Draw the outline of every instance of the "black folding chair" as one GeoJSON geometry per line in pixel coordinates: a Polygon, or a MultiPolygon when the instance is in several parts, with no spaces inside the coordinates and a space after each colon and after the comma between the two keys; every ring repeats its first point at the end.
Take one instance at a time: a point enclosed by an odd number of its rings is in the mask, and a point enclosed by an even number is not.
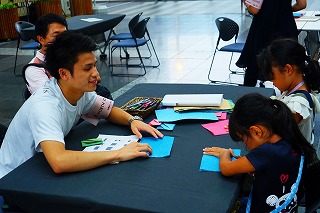
{"type": "MultiPolygon", "coordinates": [[[[136,15],[130,20],[128,24],[128,28],[129,32],[125,32],[119,33],[117,34],[114,30],[112,31],[114,35],[110,37],[109,42],[109,56],[110,54],[110,46],[113,41],[120,41],[128,39],[132,39],[132,34],[131,36],[130,29],[131,29],[139,22],[141,15],[142,17],[143,12],[140,12],[140,13],[136,15]]],[[[120,57],[122,58],[126,58],[130,57],[128,53],[128,52],[125,51],[126,57],[122,57],[121,52],[121,47],[120,49],[120,57]]],[[[109,62],[110,64],[110,61],[109,62]]]]}
{"type": "Polygon", "coordinates": [[[234,21],[228,18],[224,17],[220,17],[215,20],[215,22],[219,32],[219,36],[216,45],[213,56],[208,75],[208,79],[212,82],[220,82],[211,79],[210,76],[213,64],[217,51],[228,52],[232,52],[229,64],[229,69],[231,73],[230,72],[229,79],[231,74],[242,74],[245,72],[239,72],[235,70],[231,70],[231,65],[234,52],[239,53],[241,53],[243,49],[244,45],[244,43],[237,43],[238,34],[239,32],[239,28],[238,24],[234,21]],[[233,43],[224,46],[220,48],[219,47],[220,39],[221,39],[226,42],[232,40],[233,38],[235,39],[233,43]]]}
{"type": "Polygon", "coordinates": [[[159,66],[160,62],[153,44],[149,33],[147,29],[147,24],[150,18],[149,17],[142,20],[130,30],[132,37],[132,39],[127,39],[116,43],[112,45],[111,49],[110,60],[111,73],[112,75],[121,76],[142,76],[146,74],[146,67],[152,67],[154,68],[159,66]],[[126,58],[126,63],[125,65],[121,64],[114,64],[113,62],[113,58],[112,53],[118,48],[122,48],[126,50],[128,48],[135,48],[138,54],[140,60],[140,64],[129,64],[129,58],[126,58]],[[149,41],[151,45],[157,61],[157,65],[145,65],[139,49],[139,47],[143,46],[148,44],[149,41]],[[121,67],[126,66],[127,70],[128,68],[129,67],[142,67],[144,70],[143,74],[132,74],[126,73],[114,74],[113,71],[113,67],[116,66],[121,67]]]}
{"type": "Polygon", "coordinates": [[[19,49],[24,50],[34,50],[34,55],[35,55],[37,50],[39,49],[40,45],[38,42],[34,41],[29,42],[21,46],[20,45],[21,40],[24,41],[29,41],[34,39],[30,37],[28,37],[30,36],[23,32],[23,29],[31,27],[34,27],[34,25],[28,22],[23,21],[19,21],[15,23],[15,28],[19,35],[16,51],[14,69],[14,74],[16,74],[16,67],[18,51],[19,49]]]}

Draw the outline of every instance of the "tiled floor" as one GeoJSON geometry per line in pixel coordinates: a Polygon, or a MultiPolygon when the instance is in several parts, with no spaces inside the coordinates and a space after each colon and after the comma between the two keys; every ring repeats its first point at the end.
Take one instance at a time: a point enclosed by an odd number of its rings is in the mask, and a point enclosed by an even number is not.
{"type": "MultiPolygon", "coordinates": [[[[218,34],[214,21],[217,17],[224,16],[228,17],[236,21],[240,27],[240,34],[239,41],[245,41],[246,37],[246,33],[251,23],[251,18],[245,15],[241,10],[239,1],[231,0],[212,0],[202,1],[199,0],[195,1],[139,1],[125,2],[97,1],[97,5],[106,5],[108,9],[102,10],[98,10],[99,13],[104,12],[111,14],[126,14],[126,18],[116,27],[117,32],[127,31],[127,23],[133,16],[142,11],[144,17],[151,17],[148,27],[150,33],[159,57],[161,64],[158,68],[148,69],[147,74],[142,77],[115,77],[111,76],[107,60],[102,60],[98,59],[98,69],[102,77],[102,84],[108,87],[115,98],[134,85],[143,82],[197,83],[209,84],[207,76],[216,41],[218,34]]],[[[16,41],[0,42],[0,123],[8,125],[16,112],[23,103],[22,92],[24,84],[21,76],[14,76],[13,70],[16,41]]],[[[211,78],[224,81],[228,79],[228,63],[229,55],[219,53],[216,57],[211,78]]],[[[19,51],[17,71],[20,73],[22,68],[33,56],[33,51],[19,51]]],[[[310,0],[308,3],[308,9],[318,9],[319,0],[310,0]]],[[[242,83],[242,76],[233,76],[232,81],[242,83]]],[[[142,70],[135,68],[130,68],[128,72],[142,72],[142,70]]],[[[116,67],[115,72],[123,71],[116,67]]],[[[96,51],[97,56],[99,59],[99,51],[96,51]]],[[[134,52],[129,55],[133,56],[134,52]]]]}

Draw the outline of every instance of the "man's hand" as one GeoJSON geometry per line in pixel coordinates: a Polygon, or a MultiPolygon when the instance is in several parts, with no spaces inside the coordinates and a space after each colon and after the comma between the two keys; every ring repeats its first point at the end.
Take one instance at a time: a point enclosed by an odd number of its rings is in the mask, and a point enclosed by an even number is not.
{"type": "Polygon", "coordinates": [[[158,138],[160,137],[161,139],[163,136],[163,134],[159,131],[153,127],[139,120],[133,120],[131,124],[131,128],[132,132],[136,135],[141,139],[142,137],[141,131],[147,132],[151,134],[153,137],[158,138]]]}
{"type": "Polygon", "coordinates": [[[117,151],[119,151],[119,158],[118,156],[119,161],[126,161],[139,157],[149,157],[149,152],[151,155],[152,151],[151,147],[147,144],[143,144],[136,142],[132,142],[117,151]]]}

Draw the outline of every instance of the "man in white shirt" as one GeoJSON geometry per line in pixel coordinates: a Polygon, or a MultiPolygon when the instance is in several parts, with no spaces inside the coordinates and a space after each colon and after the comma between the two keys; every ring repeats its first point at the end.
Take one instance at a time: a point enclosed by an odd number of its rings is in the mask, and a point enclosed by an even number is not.
{"type": "Polygon", "coordinates": [[[8,173],[30,158],[37,152],[43,152],[48,162],[55,173],[75,172],[87,170],[111,163],[130,160],[137,157],[148,157],[152,151],[149,145],[133,142],[119,150],[100,152],[84,152],[80,151],[66,150],[64,138],[78,121],[80,117],[96,125],[100,118],[106,118],[111,122],[123,125],[129,125],[133,133],[142,138],[141,131],[147,132],[157,138],[164,135],[154,128],[143,122],[141,118],[132,116],[121,109],[113,106],[113,101],[98,95],[94,91],[98,82],[100,81],[100,77],[96,67],[96,58],[93,52],[97,46],[92,39],[79,33],[75,33],[70,31],[65,31],[56,38],[52,45],[48,46],[46,56],[46,64],[48,69],[53,77],[41,88],[28,99],[19,110],[13,119],[8,129],[0,150],[0,178],[8,173]]]}

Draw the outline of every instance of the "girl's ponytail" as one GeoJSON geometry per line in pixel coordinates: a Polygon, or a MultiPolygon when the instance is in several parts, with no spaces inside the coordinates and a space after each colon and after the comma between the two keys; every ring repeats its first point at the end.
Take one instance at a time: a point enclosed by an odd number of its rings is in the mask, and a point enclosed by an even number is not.
{"type": "Polygon", "coordinates": [[[306,56],[305,67],[303,72],[304,78],[306,84],[309,88],[311,90],[319,92],[320,90],[320,69],[319,62],[315,60],[313,60],[308,56],[306,56]]]}

